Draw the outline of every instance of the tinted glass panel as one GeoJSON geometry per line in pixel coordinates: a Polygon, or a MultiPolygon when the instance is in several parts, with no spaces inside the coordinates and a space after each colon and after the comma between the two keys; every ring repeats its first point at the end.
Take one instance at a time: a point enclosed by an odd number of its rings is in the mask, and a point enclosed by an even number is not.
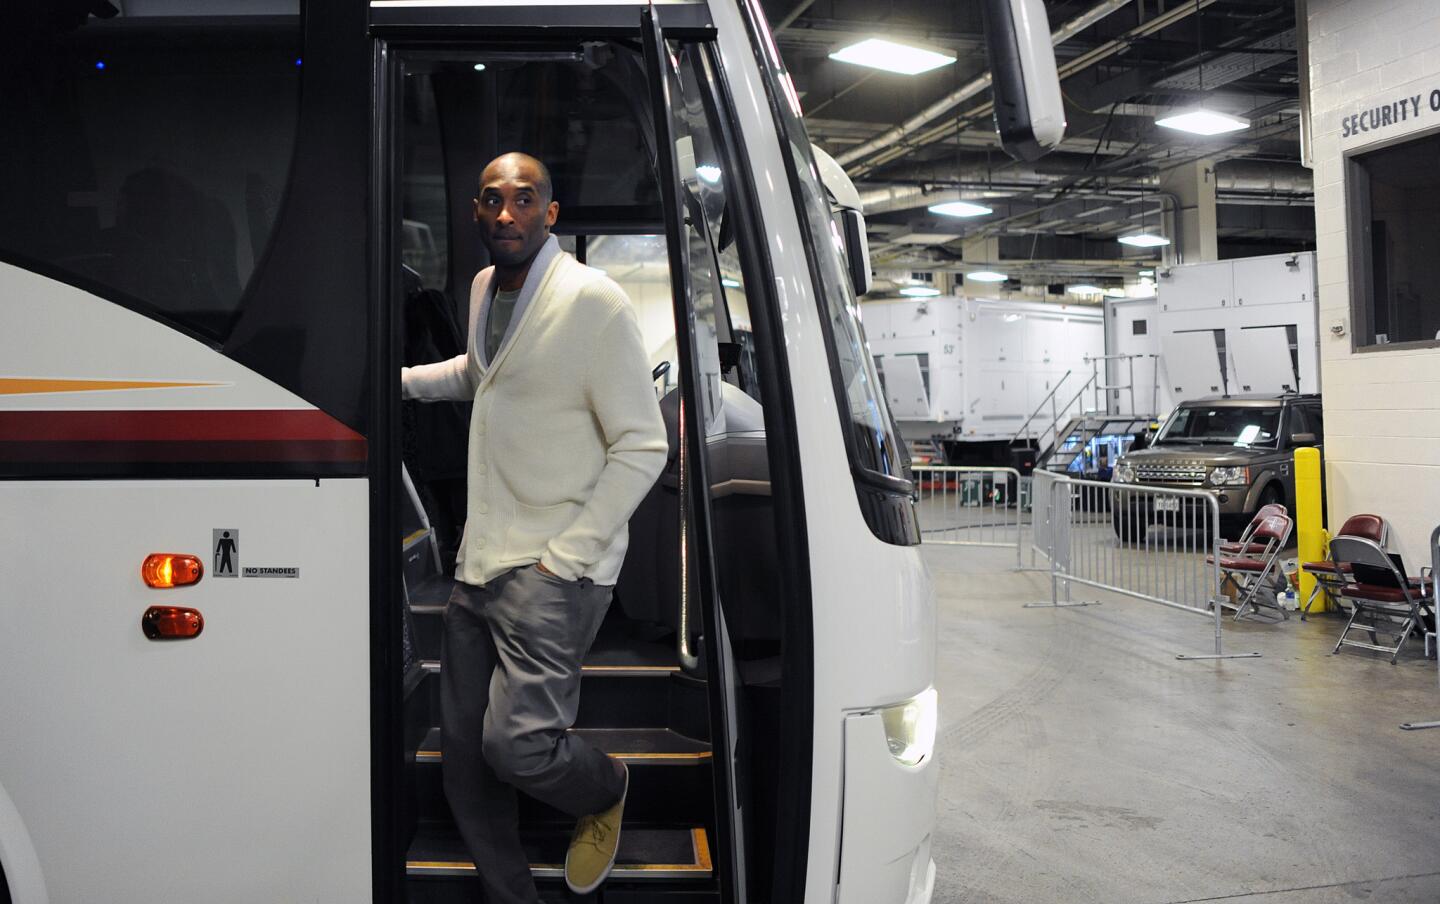
{"type": "Polygon", "coordinates": [[[285,189],[296,130],[301,65],[300,16],[166,17],[119,15],[107,20],[36,13],[7,20],[8,39],[0,61],[0,117],[6,136],[0,147],[0,255],[216,339],[226,338],[248,281],[265,252],[285,189]]]}
{"type": "Polygon", "coordinates": [[[1354,200],[1364,212],[1352,238],[1352,257],[1370,272],[1361,274],[1356,289],[1356,341],[1361,347],[1440,339],[1440,248],[1440,234],[1433,228],[1440,211],[1440,135],[1434,135],[1353,157],[1354,200]]]}

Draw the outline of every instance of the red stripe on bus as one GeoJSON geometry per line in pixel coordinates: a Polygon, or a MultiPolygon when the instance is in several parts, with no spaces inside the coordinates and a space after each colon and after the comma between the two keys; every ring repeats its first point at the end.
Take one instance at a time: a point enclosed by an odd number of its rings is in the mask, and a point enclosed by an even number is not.
{"type": "Polygon", "coordinates": [[[312,462],[363,461],[366,456],[366,439],[320,410],[51,410],[47,411],[0,411],[0,461],[64,460],[93,462],[102,461],[305,461],[312,462]]]}

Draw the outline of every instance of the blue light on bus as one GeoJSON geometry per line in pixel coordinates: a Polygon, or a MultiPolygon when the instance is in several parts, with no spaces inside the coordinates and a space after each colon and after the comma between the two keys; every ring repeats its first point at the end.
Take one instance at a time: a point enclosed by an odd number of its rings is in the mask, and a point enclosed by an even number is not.
{"type": "Polygon", "coordinates": [[[297,57],[294,62],[297,67],[302,66],[303,58],[297,57]]]}
{"type": "Polygon", "coordinates": [[[95,70],[102,70],[106,69],[106,63],[102,60],[97,60],[94,65],[95,70]]]}

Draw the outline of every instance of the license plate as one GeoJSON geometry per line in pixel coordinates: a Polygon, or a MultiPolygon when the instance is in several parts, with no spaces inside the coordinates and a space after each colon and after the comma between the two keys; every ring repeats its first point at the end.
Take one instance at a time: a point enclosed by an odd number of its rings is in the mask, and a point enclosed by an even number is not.
{"type": "Polygon", "coordinates": [[[1174,497],[1157,497],[1154,501],[1154,510],[1159,513],[1178,513],[1181,508],[1181,499],[1174,497]]]}

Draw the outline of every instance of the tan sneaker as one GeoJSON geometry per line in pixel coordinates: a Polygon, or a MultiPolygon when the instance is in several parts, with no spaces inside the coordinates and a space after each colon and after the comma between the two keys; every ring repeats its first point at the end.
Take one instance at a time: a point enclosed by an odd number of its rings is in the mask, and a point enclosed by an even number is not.
{"type": "Polygon", "coordinates": [[[612,870],[616,857],[626,796],[628,792],[628,768],[621,764],[625,771],[625,786],[619,801],[609,809],[597,814],[580,817],[571,840],[565,862],[565,882],[573,893],[582,895],[592,892],[602,884],[612,870]]]}

